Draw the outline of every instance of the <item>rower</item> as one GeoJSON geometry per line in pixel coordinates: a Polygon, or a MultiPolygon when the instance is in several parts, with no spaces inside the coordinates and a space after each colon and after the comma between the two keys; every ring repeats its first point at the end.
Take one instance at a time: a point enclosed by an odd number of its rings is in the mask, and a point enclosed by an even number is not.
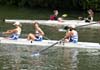
{"type": "Polygon", "coordinates": [[[22,26],[19,22],[15,22],[13,25],[17,27],[14,29],[8,30],[5,32],[2,33],[5,34],[11,34],[11,36],[9,37],[7,37],[7,39],[16,40],[18,39],[21,33],[21,29],[22,31],[21,26],[22,26]]]}
{"type": "Polygon", "coordinates": [[[78,41],[78,33],[75,29],[75,25],[70,25],[68,29],[68,33],[67,31],[66,34],[64,38],[64,42],[68,42],[77,43],[78,41]]]}
{"type": "Polygon", "coordinates": [[[93,21],[93,19],[94,13],[92,9],[90,9],[86,12],[88,12],[88,16],[89,17],[85,18],[85,22],[89,22],[93,21]]]}
{"type": "Polygon", "coordinates": [[[92,9],[89,9],[88,12],[89,16],[88,14],[88,18],[90,21],[94,21],[93,20],[94,13],[92,9]]]}
{"type": "Polygon", "coordinates": [[[33,23],[35,30],[35,34],[29,33],[27,37],[27,41],[28,40],[32,41],[30,42],[35,41],[42,41],[43,40],[44,32],[43,31],[39,26],[38,22],[34,22],[36,23],[33,23]]]}
{"type": "Polygon", "coordinates": [[[77,18],[80,20],[85,20],[85,22],[89,22],[93,21],[94,13],[92,9],[90,9],[87,11],[88,15],[87,18],[81,17],[81,16],[77,18]]]}
{"type": "Polygon", "coordinates": [[[58,10],[54,10],[54,12],[53,10],[54,14],[50,16],[50,20],[57,20],[58,12],[58,10]]]}

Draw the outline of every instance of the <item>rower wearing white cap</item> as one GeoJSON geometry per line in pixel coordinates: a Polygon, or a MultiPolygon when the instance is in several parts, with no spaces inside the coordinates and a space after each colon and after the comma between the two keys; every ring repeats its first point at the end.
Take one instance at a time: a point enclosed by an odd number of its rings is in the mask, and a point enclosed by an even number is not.
{"type": "Polygon", "coordinates": [[[66,32],[65,38],[64,36],[65,42],[69,42],[76,43],[78,42],[78,32],[74,29],[76,28],[75,25],[71,25],[69,26],[69,30],[70,31],[66,32]]]}
{"type": "Polygon", "coordinates": [[[19,22],[15,22],[13,25],[17,27],[14,29],[8,30],[5,32],[2,33],[5,34],[11,34],[11,36],[7,38],[13,40],[17,40],[19,37],[21,33],[22,28],[21,30],[21,24],[19,22]]]}

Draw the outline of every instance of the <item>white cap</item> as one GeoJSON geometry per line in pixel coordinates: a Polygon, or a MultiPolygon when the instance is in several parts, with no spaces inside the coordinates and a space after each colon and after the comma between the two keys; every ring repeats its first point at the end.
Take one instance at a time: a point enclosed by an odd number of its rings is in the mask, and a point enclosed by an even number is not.
{"type": "Polygon", "coordinates": [[[77,28],[76,27],[73,23],[73,25],[69,25],[69,27],[73,28],[77,28]]]}
{"type": "Polygon", "coordinates": [[[18,22],[16,22],[12,25],[22,25],[18,22]]]}

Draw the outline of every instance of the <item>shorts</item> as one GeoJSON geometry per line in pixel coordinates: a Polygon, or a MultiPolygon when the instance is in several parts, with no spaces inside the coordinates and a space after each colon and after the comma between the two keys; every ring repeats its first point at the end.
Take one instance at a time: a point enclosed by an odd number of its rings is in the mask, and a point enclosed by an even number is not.
{"type": "Polygon", "coordinates": [[[76,43],[79,41],[77,40],[71,40],[71,38],[69,42],[76,43]]]}
{"type": "Polygon", "coordinates": [[[14,34],[10,36],[10,39],[12,40],[16,40],[20,37],[19,36],[18,34],[14,34]]]}
{"type": "Polygon", "coordinates": [[[36,37],[35,41],[42,41],[43,39],[43,37],[41,36],[37,37],[36,37]]]}

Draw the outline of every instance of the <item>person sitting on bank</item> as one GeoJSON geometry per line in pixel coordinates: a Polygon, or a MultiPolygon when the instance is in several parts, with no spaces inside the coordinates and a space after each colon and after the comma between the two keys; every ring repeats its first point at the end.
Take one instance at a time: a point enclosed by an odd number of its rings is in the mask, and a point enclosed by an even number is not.
{"type": "Polygon", "coordinates": [[[35,34],[29,33],[27,37],[27,40],[32,41],[30,42],[35,41],[42,41],[43,39],[44,33],[42,29],[40,27],[38,22],[34,22],[36,23],[33,23],[33,25],[35,29],[35,34]]]}
{"type": "Polygon", "coordinates": [[[9,37],[7,37],[7,39],[16,40],[18,39],[20,35],[22,30],[21,27],[22,26],[19,22],[15,22],[13,25],[17,27],[14,29],[8,30],[5,32],[2,33],[5,34],[11,34],[11,36],[9,37]]]}
{"type": "Polygon", "coordinates": [[[58,14],[58,10],[54,10],[54,14],[50,16],[50,20],[57,20],[58,18],[57,19],[58,14]]]}
{"type": "Polygon", "coordinates": [[[75,25],[70,25],[68,29],[68,33],[67,31],[66,34],[64,38],[64,42],[68,42],[77,43],[78,41],[78,33],[75,29],[75,25]]]}

